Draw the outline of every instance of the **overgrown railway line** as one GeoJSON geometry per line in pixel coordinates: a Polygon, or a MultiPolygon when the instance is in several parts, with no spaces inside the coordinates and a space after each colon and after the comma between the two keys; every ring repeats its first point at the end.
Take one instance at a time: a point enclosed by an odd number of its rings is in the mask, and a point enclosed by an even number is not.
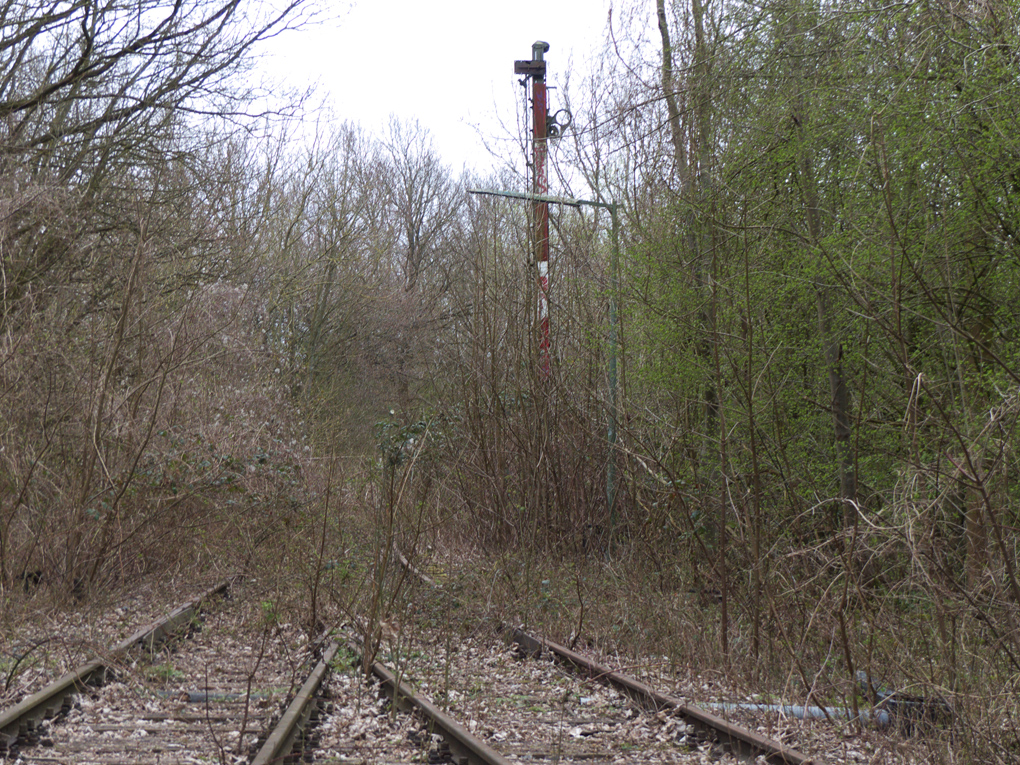
{"type": "Polygon", "coordinates": [[[416,635],[414,640],[390,642],[371,667],[381,702],[370,703],[356,695],[367,689],[355,675],[360,645],[348,636],[315,647],[262,614],[261,628],[242,627],[237,612],[265,605],[221,600],[231,587],[224,582],[26,699],[0,715],[0,759],[13,763],[101,763],[275,763],[302,760],[334,763],[420,761],[491,765],[519,762],[593,763],[630,761],[671,763],[761,761],[799,765],[815,762],[798,751],[738,727],[584,659],[562,647],[515,629],[495,631],[457,642],[456,650],[439,636],[416,635]],[[351,722],[352,714],[377,721],[372,725],[351,722]]]}
{"type": "Polygon", "coordinates": [[[227,599],[233,583],[226,580],[95,658],[68,673],[0,715],[0,759],[13,763],[123,763],[248,762],[261,756],[262,762],[279,761],[279,754],[290,746],[312,707],[304,701],[314,699],[336,647],[332,645],[309,673],[316,654],[296,632],[278,623],[266,604],[227,599]],[[290,699],[298,699],[297,711],[284,706],[290,699]]]}
{"type": "Polygon", "coordinates": [[[0,714],[0,755],[9,759],[20,756],[21,749],[40,743],[50,744],[47,733],[50,721],[70,714],[77,698],[102,684],[116,673],[118,667],[136,648],[153,653],[172,637],[185,630],[198,618],[201,608],[211,599],[226,593],[232,583],[228,580],[220,583],[194,599],[178,607],[162,618],[136,632],[125,640],[110,648],[105,657],[96,657],[76,667],[0,714]]]}
{"type": "Polygon", "coordinates": [[[440,707],[447,719],[454,719],[487,749],[483,753],[458,740],[450,743],[450,750],[468,763],[554,762],[563,764],[627,762],[637,758],[646,763],[682,763],[764,761],[779,763],[808,763],[813,761],[798,751],[703,713],[699,719],[695,710],[648,689],[639,704],[618,685],[622,680],[634,688],[647,688],[631,678],[587,665],[584,672],[573,671],[549,645],[519,630],[500,633],[494,631],[459,640],[452,651],[439,638],[410,641],[392,650],[386,691],[391,694],[398,675],[406,687],[414,687],[440,707]],[[603,682],[610,673],[616,682],[603,682]]]}

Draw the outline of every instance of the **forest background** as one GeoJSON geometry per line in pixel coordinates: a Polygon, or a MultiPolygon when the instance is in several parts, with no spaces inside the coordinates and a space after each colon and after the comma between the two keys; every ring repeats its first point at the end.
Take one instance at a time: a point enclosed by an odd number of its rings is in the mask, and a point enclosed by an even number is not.
{"type": "Polygon", "coordinates": [[[523,117],[519,152],[496,177],[454,176],[420,124],[394,121],[384,136],[328,119],[309,141],[303,100],[269,112],[248,74],[259,44],[315,15],[302,0],[274,9],[233,0],[5,2],[0,7],[0,581],[10,594],[40,571],[55,586],[82,596],[151,571],[204,564],[231,549],[243,560],[274,544],[290,551],[315,605],[361,512],[374,532],[377,575],[394,538],[415,556],[451,550],[490,561],[515,607],[542,619],[541,605],[558,597],[560,625],[637,652],[651,650],[811,702],[862,704],[856,674],[950,704],[960,724],[939,757],[1010,762],[1020,750],[1020,579],[1016,437],[1020,410],[1020,20],[1013,2],[758,0],[688,0],[618,8],[594,73],[576,81],[564,76],[558,96],[575,121],[551,151],[563,193],[620,205],[620,284],[610,277],[611,223],[605,210],[554,209],[551,246],[552,376],[538,365],[530,204],[466,194],[467,187],[528,190],[523,117]],[[608,591],[628,606],[602,626],[582,617],[608,591]],[[618,308],[619,385],[608,377],[611,302],[618,308]],[[317,532],[306,556],[295,539],[317,532]]]}

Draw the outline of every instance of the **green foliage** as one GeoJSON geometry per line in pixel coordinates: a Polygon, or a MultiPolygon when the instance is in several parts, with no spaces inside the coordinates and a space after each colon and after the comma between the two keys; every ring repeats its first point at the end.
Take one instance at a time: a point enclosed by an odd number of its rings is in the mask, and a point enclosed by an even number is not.
{"type": "Polygon", "coordinates": [[[345,674],[349,673],[353,673],[357,671],[360,658],[356,652],[346,645],[341,644],[337,649],[330,664],[331,671],[345,674]]]}
{"type": "Polygon", "coordinates": [[[158,664],[153,664],[146,668],[146,675],[153,680],[163,683],[170,683],[184,678],[184,673],[176,668],[168,661],[158,664]]]}
{"type": "Polygon", "coordinates": [[[408,425],[403,425],[395,420],[381,420],[376,423],[374,428],[378,446],[387,467],[397,467],[416,455],[423,445],[422,440],[428,429],[428,423],[421,419],[408,425]]]}
{"type": "Polygon", "coordinates": [[[264,600],[259,603],[259,611],[261,619],[261,628],[268,630],[273,629],[279,625],[282,621],[282,617],[279,611],[277,603],[270,600],[264,600]]]}

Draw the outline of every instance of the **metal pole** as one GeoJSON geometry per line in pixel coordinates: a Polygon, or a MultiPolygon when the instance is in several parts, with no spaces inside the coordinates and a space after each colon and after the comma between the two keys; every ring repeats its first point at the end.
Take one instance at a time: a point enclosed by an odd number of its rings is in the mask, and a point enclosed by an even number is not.
{"type": "MultiPolygon", "coordinates": [[[[548,295],[549,291],[549,210],[547,201],[536,199],[533,207],[534,223],[535,259],[538,275],[539,368],[542,379],[549,379],[551,372],[551,342],[548,295]]],[[[548,194],[547,153],[547,94],[545,80],[544,54],[549,50],[549,43],[537,40],[532,47],[532,62],[543,62],[542,67],[536,67],[532,76],[533,152],[533,192],[537,197],[548,194]]]]}
{"type": "Polygon", "coordinates": [[[618,425],[617,364],[618,340],[618,313],[617,296],[619,288],[619,225],[618,204],[614,202],[606,205],[611,215],[610,295],[609,300],[609,336],[608,369],[610,393],[610,417],[607,435],[608,449],[607,479],[607,505],[609,513],[609,540],[614,536],[616,521],[616,480],[617,460],[616,449],[618,425]]]}

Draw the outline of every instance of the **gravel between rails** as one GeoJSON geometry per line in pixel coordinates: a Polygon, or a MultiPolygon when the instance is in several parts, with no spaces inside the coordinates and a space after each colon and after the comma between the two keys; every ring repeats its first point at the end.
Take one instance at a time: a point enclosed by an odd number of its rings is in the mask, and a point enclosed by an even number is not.
{"type": "Polygon", "coordinates": [[[325,713],[321,715],[315,734],[314,762],[327,765],[349,765],[373,763],[407,763],[428,761],[429,755],[438,745],[438,740],[430,735],[420,720],[409,713],[392,710],[388,700],[380,696],[378,684],[372,681],[367,682],[356,670],[344,672],[334,671],[328,680],[326,694],[329,699],[325,713]]]}
{"type": "Polygon", "coordinates": [[[228,602],[210,604],[189,639],[175,641],[152,657],[137,656],[131,665],[121,668],[118,679],[79,697],[65,718],[44,723],[40,731],[40,745],[22,749],[11,762],[28,764],[87,763],[97,765],[199,763],[246,763],[291,691],[301,682],[308,669],[309,648],[304,633],[288,624],[279,623],[260,603],[228,602]]]}

